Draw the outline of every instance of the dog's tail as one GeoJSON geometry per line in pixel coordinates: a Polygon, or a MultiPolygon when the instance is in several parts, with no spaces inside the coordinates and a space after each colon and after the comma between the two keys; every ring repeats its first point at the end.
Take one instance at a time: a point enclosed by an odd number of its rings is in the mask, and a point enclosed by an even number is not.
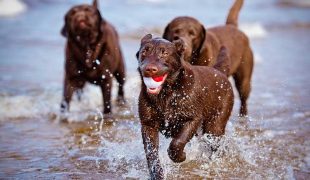
{"type": "Polygon", "coordinates": [[[238,18],[241,7],[242,8],[244,0],[235,0],[235,2],[231,8],[227,17],[226,23],[228,26],[228,24],[236,26],[238,26],[238,18]]]}
{"type": "Polygon", "coordinates": [[[230,72],[230,58],[229,58],[227,50],[225,46],[221,46],[219,53],[217,57],[216,64],[215,63],[214,68],[218,70],[224,74],[228,77],[230,72]]]}

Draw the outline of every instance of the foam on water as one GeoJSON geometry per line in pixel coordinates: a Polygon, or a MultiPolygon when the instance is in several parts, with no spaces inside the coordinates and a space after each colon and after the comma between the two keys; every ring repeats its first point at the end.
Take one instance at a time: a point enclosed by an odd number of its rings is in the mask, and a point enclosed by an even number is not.
{"type": "Polygon", "coordinates": [[[1,0],[0,3],[0,17],[13,17],[18,15],[26,11],[27,10],[27,6],[22,1],[18,0],[1,0]]]}
{"type": "MultiPolygon", "coordinates": [[[[227,126],[226,135],[219,139],[210,139],[210,135],[206,135],[195,137],[186,145],[185,150],[187,157],[186,161],[182,163],[173,163],[168,156],[167,152],[171,139],[167,139],[160,134],[160,139],[159,154],[161,163],[164,169],[165,175],[167,179],[183,178],[190,177],[230,178],[234,177],[243,178],[265,178],[270,179],[284,177],[289,178],[293,177],[292,170],[292,166],[288,164],[285,160],[272,162],[268,165],[270,157],[275,157],[276,150],[272,147],[266,146],[268,143],[269,135],[265,136],[261,136],[260,132],[255,130],[256,126],[253,130],[248,129],[247,125],[243,124],[239,124],[238,120],[231,120],[227,126]],[[212,154],[211,147],[213,143],[220,145],[216,152],[212,154]],[[244,132],[246,129],[250,130],[245,135],[244,132]],[[261,166],[262,162],[266,166],[261,166]]],[[[119,123],[114,125],[112,131],[102,131],[98,134],[100,138],[100,145],[95,156],[87,155],[78,159],[82,161],[91,161],[97,164],[99,169],[103,165],[109,167],[109,171],[120,175],[124,178],[144,178],[149,176],[141,137],[140,124],[136,122],[119,123]],[[105,163],[97,163],[102,161],[105,163]]],[[[277,133],[269,131],[265,133],[273,136],[280,136],[284,133],[277,133]]],[[[82,141],[87,145],[87,141],[91,141],[90,137],[81,136],[82,141]]]]}
{"type": "Polygon", "coordinates": [[[267,31],[261,23],[255,22],[257,23],[241,23],[239,27],[248,37],[253,39],[256,38],[265,38],[267,35],[268,34],[267,31]]]}
{"type": "MultiPolygon", "coordinates": [[[[27,118],[45,116],[47,115],[60,117],[60,104],[62,97],[62,87],[60,83],[59,86],[55,87],[40,89],[33,92],[28,92],[17,94],[10,94],[6,93],[0,94],[0,112],[1,116],[0,120],[4,120],[14,118],[27,118]]],[[[83,92],[81,95],[81,101],[79,101],[75,93],[70,104],[70,112],[65,114],[69,121],[82,121],[86,119],[90,116],[98,115],[98,110],[102,110],[102,97],[100,87],[88,84],[87,84],[83,90],[83,92]]],[[[137,89],[140,84],[140,81],[137,77],[136,73],[129,73],[129,78],[130,83],[125,84],[125,88],[130,89],[137,89]]],[[[136,108],[135,104],[137,100],[136,98],[139,91],[128,91],[126,97],[130,103],[130,108],[136,108]]],[[[117,84],[114,80],[112,91],[112,108],[116,106],[114,102],[117,96],[117,84]]]]}
{"type": "Polygon", "coordinates": [[[254,60],[255,64],[259,64],[263,62],[263,58],[260,53],[254,52],[254,60]]]}
{"type": "Polygon", "coordinates": [[[281,0],[281,3],[289,5],[301,7],[308,8],[310,7],[310,1],[308,0],[281,0]]]}

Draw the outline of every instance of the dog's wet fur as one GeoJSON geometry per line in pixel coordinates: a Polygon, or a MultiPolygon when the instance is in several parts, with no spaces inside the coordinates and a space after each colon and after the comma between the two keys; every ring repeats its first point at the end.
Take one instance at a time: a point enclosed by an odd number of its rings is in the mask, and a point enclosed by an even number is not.
{"type": "Polygon", "coordinates": [[[111,99],[112,77],[114,76],[119,83],[118,98],[118,103],[122,105],[125,101],[123,88],[125,81],[125,71],[124,62],[119,43],[118,35],[114,27],[107,21],[103,19],[97,7],[97,1],[95,0],[92,5],[83,4],[71,8],[65,15],[65,24],[61,31],[62,35],[67,38],[65,54],[65,68],[64,89],[63,100],[61,104],[61,111],[64,112],[69,110],[69,104],[74,92],[83,88],[86,82],[95,84],[101,87],[103,100],[103,111],[106,116],[111,115],[111,99]]]}
{"type": "Polygon", "coordinates": [[[160,164],[158,155],[159,137],[159,131],[167,137],[171,137],[172,140],[168,149],[168,154],[172,161],[177,162],[183,162],[186,158],[186,153],[183,151],[186,144],[199,132],[212,134],[216,136],[220,136],[224,134],[226,125],[232,110],[234,99],[232,88],[226,74],[229,69],[227,65],[228,59],[226,47],[221,48],[218,56],[219,62],[216,66],[218,69],[206,66],[194,66],[184,60],[184,44],[182,40],[171,42],[161,38],[152,38],[152,35],[148,34],[141,41],[141,45],[137,55],[139,65],[138,70],[141,76],[142,84],[139,100],[139,114],[142,127],[141,128],[143,141],[151,179],[163,179],[163,170],[160,164]],[[157,77],[166,75],[160,91],[154,94],[149,92],[143,80],[146,77],[157,77]]]}
{"type": "Polygon", "coordinates": [[[251,79],[253,67],[253,54],[250,45],[249,40],[245,34],[238,29],[238,18],[239,12],[243,4],[243,0],[236,0],[229,13],[227,18],[226,25],[205,29],[203,25],[196,19],[192,17],[182,16],[184,17],[178,17],[172,20],[166,27],[163,34],[163,38],[172,41],[183,39],[185,46],[184,59],[194,65],[213,66],[215,65],[218,56],[220,52],[220,47],[224,45],[227,49],[228,57],[230,60],[230,70],[228,76],[232,75],[241,100],[240,115],[245,117],[248,113],[247,106],[247,100],[249,96],[251,88],[251,79]]]}

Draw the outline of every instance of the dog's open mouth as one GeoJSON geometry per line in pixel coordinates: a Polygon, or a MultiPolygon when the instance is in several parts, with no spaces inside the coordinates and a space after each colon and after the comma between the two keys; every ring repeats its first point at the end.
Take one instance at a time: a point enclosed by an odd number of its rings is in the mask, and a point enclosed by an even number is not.
{"type": "Polygon", "coordinates": [[[87,20],[82,19],[84,20],[79,20],[78,23],[79,27],[82,29],[86,28],[88,25],[86,21],[87,20]]]}
{"type": "Polygon", "coordinates": [[[147,92],[150,94],[159,94],[162,88],[162,84],[164,83],[167,76],[167,74],[165,74],[165,75],[153,77],[143,77],[144,84],[145,84],[147,88],[147,92]]]}

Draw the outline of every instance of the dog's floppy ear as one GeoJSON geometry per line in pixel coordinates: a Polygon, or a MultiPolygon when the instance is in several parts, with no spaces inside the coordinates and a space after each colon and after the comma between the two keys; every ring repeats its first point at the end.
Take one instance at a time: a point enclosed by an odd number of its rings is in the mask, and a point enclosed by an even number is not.
{"type": "Polygon", "coordinates": [[[230,71],[230,59],[228,55],[227,48],[225,46],[221,46],[219,53],[216,60],[216,65],[215,63],[214,68],[220,71],[226,75],[228,78],[230,71]]]}
{"type": "Polygon", "coordinates": [[[96,8],[98,8],[98,4],[97,0],[94,0],[92,4],[94,8],[98,9],[96,8]]]}
{"type": "Polygon", "coordinates": [[[168,33],[170,28],[170,24],[169,24],[165,27],[164,31],[163,36],[163,38],[169,40],[168,33]]]}
{"type": "MultiPolygon", "coordinates": [[[[148,34],[144,36],[141,40],[141,45],[140,50],[142,46],[142,45],[151,40],[152,38],[152,34],[148,34]]],[[[139,55],[140,49],[136,54],[136,58],[139,59],[139,55]]]]}
{"type": "Polygon", "coordinates": [[[201,24],[201,32],[200,36],[202,36],[200,38],[202,41],[203,42],[205,38],[206,34],[206,30],[204,26],[201,24]]]}
{"type": "Polygon", "coordinates": [[[137,59],[139,59],[139,52],[141,51],[137,51],[136,56],[137,59]]]}
{"type": "Polygon", "coordinates": [[[182,39],[177,39],[179,40],[173,41],[174,46],[176,47],[177,53],[179,56],[182,56],[185,49],[184,48],[184,43],[182,39]]]}
{"type": "Polygon", "coordinates": [[[152,39],[152,34],[148,34],[144,36],[141,40],[141,44],[143,44],[147,42],[152,39]]]}
{"type": "Polygon", "coordinates": [[[63,23],[65,23],[61,30],[61,34],[65,37],[69,36],[68,35],[67,22],[67,14],[64,19],[65,22],[63,23]]]}
{"type": "Polygon", "coordinates": [[[65,37],[67,37],[68,33],[67,35],[67,30],[66,25],[64,25],[61,30],[61,34],[65,37]]]}
{"type": "Polygon", "coordinates": [[[98,10],[100,9],[97,9],[98,19],[99,17],[98,26],[100,27],[100,31],[103,32],[103,26],[102,28],[101,24],[105,24],[105,22],[101,15],[100,11],[98,10]]]}

